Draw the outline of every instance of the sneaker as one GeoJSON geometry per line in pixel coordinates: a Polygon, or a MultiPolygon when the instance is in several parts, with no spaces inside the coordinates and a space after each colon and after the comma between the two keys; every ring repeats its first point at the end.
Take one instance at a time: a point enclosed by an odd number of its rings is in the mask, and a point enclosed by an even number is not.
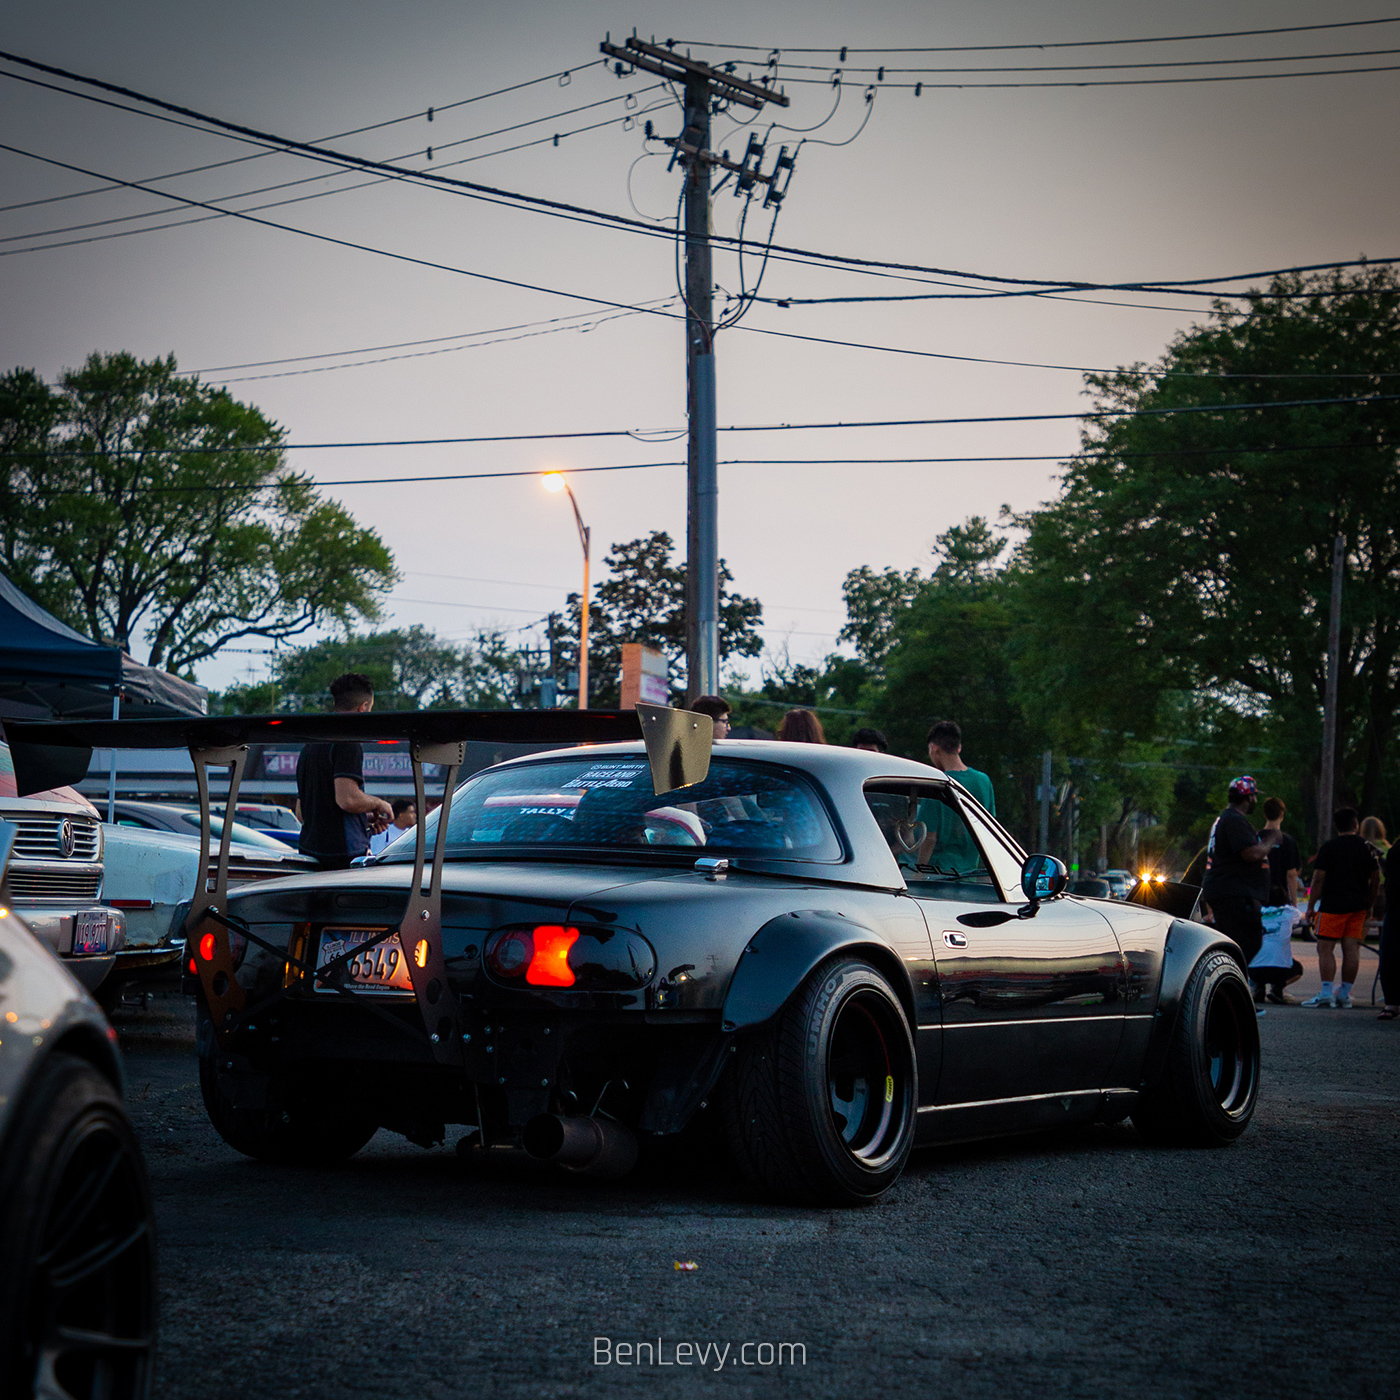
{"type": "Polygon", "coordinates": [[[1301,1005],[1305,1007],[1326,1007],[1330,1008],[1334,1006],[1334,999],[1331,993],[1326,994],[1320,993],[1313,997],[1302,1002],[1301,1005]]]}
{"type": "Polygon", "coordinates": [[[1259,1019],[1265,1017],[1266,1013],[1265,1007],[1260,1006],[1256,1006],[1256,1018],[1259,1019]]]}
{"type": "Polygon", "coordinates": [[[1297,1003],[1295,999],[1282,992],[1269,992],[1266,997],[1267,1001],[1272,1004],[1281,1005],[1296,1005],[1297,1003]]]}
{"type": "Polygon", "coordinates": [[[1337,1009],[1353,1009],[1353,1002],[1350,996],[1335,995],[1333,1001],[1333,1006],[1337,1009]]]}

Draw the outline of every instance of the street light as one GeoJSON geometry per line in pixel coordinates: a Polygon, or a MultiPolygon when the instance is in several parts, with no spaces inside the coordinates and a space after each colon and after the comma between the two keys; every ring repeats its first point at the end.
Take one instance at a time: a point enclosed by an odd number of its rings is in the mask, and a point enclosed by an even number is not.
{"type": "Polygon", "coordinates": [[[583,583],[581,612],[578,709],[586,709],[588,704],[589,613],[590,607],[590,530],[583,522],[575,496],[564,474],[556,471],[543,475],[542,482],[545,488],[552,493],[567,492],[575,518],[583,553],[583,583]]]}

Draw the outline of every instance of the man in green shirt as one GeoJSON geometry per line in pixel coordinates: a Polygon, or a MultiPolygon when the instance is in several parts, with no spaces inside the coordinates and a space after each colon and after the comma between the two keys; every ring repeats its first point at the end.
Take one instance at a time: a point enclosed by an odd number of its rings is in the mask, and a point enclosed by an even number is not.
{"type": "Polygon", "coordinates": [[[954,721],[944,720],[934,724],[928,733],[927,744],[930,762],[935,767],[954,778],[993,816],[996,812],[994,792],[990,778],[985,773],[968,767],[961,759],[962,736],[960,728],[954,721]]]}
{"type": "MultiPolygon", "coordinates": [[[[925,801],[920,804],[919,816],[927,828],[927,836],[918,853],[919,863],[951,871],[972,872],[981,868],[981,859],[963,822],[950,808],[939,802],[925,801]]],[[[962,740],[960,727],[954,721],[944,720],[933,725],[926,740],[932,765],[957,780],[989,813],[995,814],[995,801],[991,780],[987,775],[964,764],[960,756],[962,740]]]]}

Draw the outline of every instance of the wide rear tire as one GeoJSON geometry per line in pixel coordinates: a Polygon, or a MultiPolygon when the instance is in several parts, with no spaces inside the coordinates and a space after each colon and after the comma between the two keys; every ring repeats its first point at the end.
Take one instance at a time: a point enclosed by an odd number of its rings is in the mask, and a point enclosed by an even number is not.
{"type": "Polygon", "coordinates": [[[875,1200],[894,1185],[903,1170],[914,1141],[917,1098],[917,1078],[913,1039],[899,998],[884,976],[864,961],[837,955],[815,970],[774,1019],[737,1045],[724,1099],[727,1133],[734,1158],[751,1183],[773,1198],[796,1204],[857,1204],[875,1200]]]}
{"type": "Polygon", "coordinates": [[[232,1081],[222,1066],[212,1024],[201,1009],[197,1026],[200,1092],[211,1124],[227,1144],[250,1158],[284,1165],[319,1166],[336,1165],[359,1152],[375,1134],[379,1124],[348,1112],[334,1103],[322,1105],[306,1092],[293,1092],[274,1078],[268,1087],[266,1106],[255,1108],[236,1104],[232,1081]]]}
{"type": "Polygon", "coordinates": [[[1236,958],[1222,951],[1206,954],[1193,971],[1182,998],[1161,1082],[1141,1095],[1131,1114],[1135,1127],[1150,1140],[1168,1145],[1223,1146],[1235,1141],[1247,1128],[1256,1104],[1259,1079],[1260,1049],[1256,1012],[1251,990],[1236,958]]]}
{"type": "Polygon", "coordinates": [[[41,1068],[20,1105],[5,1144],[5,1164],[0,1179],[0,1396],[67,1396],[80,1400],[145,1400],[151,1390],[156,1324],[154,1219],[146,1170],[135,1136],[115,1087],[86,1061],[56,1051],[41,1068]]]}

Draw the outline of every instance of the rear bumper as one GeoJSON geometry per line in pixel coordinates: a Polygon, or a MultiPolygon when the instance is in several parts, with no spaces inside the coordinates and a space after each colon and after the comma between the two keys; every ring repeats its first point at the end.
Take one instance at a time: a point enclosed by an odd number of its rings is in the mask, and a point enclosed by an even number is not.
{"type": "Polygon", "coordinates": [[[121,951],[126,944],[126,927],[124,913],[97,902],[63,905],[43,903],[31,903],[22,899],[11,899],[11,905],[33,934],[46,944],[67,963],[95,961],[121,951]],[[109,954],[78,958],[72,958],[75,917],[84,911],[108,914],[112,921],[109,954]]]}

